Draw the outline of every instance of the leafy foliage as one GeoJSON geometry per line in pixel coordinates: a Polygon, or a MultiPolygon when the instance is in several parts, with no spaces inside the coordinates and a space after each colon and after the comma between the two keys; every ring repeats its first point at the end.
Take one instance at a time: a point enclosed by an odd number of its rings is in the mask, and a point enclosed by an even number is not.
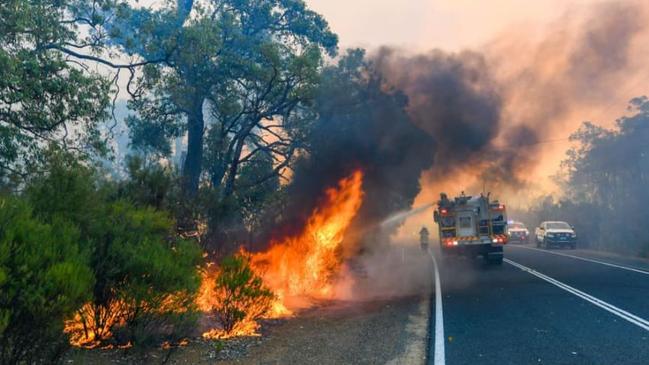
{"type": "Polygon", "coordinates": [[[109,103],[109,84],[106,79],[98,74],[83,69],[72,63],[57,49],[57,45],[81,43],[80,37],[74,28],[74,22],[66,21],[77,1],[45,1],[8,0],[0,2],[0,178],[13,174],[24,175],[27,169],[42,162],[40,152],[46,143],[54,143],[60,147],[81,152],[89,149],[104,152],[103,145],[97,127],[106,115],[105,111],[109,103]]]}
{"type": "Polygon", "coordinates": [[[207,125],[220,153],[211,155],[218,158],[208,167],[214,187],[224,184],[221,194],[226,197],[234,193],[239,165],[257,153],[270,155],[288,161],[272,172],[277,173],[291,161],[295,148],[291,143],[295,134],[292,130],[300,124],[290,121],[300,117],[299,106],[313,97],[323,51],[333,55],[336,49],[337,39],[321,16],[307,8],[302,1],[286,0],[242,1],[209,1],[195,7],[195,16],[187,18],[188,12],[174,12],[166,8],[155,12],[123,8],[120,25],[114,29],[138,29],[137,32],[116,32],[112,39],[128,53],[136,53],[145,58],[159,57],[160,52],[167,55],[166,62],[147,65],[138,83],[138,93],[130,105],[138,114],[129,120],[134,144],[142,150],[166,155],[170,152],[169,139],[188,133],[188,146],[183,173],[185,190],[194,196],[197,192],[203,168],[204,135],[207,125]],[[276,142],[268,142],[264,134],[274,135],[276,142]],[[248,156],[242,152],[247,148],[252,150],[248,156]]]}
{"type": "Polygon", "coordinates": [[[199,285],[196,267],[200,264],[201,252],[194,243],[176,239],[173,235],[173,222],[165,212],[149,207],[139,208],[124,200],[110,201],[107,197],[111,195],[100,189],[92,170],[81,165],[69,162],[65,165],[62,160],[53,160],[48,174],[35,181],[28,190],[28,195],[44,220],[49,221],[63,218],[79,226],[82,246],[90,254],[90,264],[95,278],[92,300],[78,312],[78,319],[83,325],[82,333],[75,334],[80,342],[105,341],[117,326],[124,327],[122,342],[145,343],[144,334],[151,333],[153,324],[158,323],[155,328],[161,328],[160,321],[191,310],[193,295],[199,285]]]}
{"type": "Polygon", "coordinates": [[[221,299],[214,310],[225,332],[229,334],[237,330],[237,326],[245,321],[254,321],[265,315],[270,309],[274,296],[270,290],[265,287],[261,278],[254,273],[247,258],[241,255],[225,257],[220,264],[220,271],[215,283],[216,291],[221,299]]]}
{"type": "Polygon", "coordinates": [[[42,223],[33,216],[32,210],[28,203],[22,199],[0,197],[0,364],[6,364],[51,362],[56,360],[67,346],[67,338],[62,336],[63,320],[74,312],[84,301],[89,299],[93,282],[93,275],[88,263],[88,256],[79,244],[80,232],[71,224],[56,218],[49,224],[42,223]]]}
{"type": "Polygon", "coordinates": [[[135,156],[127,156],[126,163],[128,178],[118,184],[118,196],[133,202],[139,206],[148,206],[160,210],[170,209],[173,202],[173,194],[176,181],[176,177],[171,168],[161,166],[160,164],[153,162],[148,163],[145,159],[135,156]]]}

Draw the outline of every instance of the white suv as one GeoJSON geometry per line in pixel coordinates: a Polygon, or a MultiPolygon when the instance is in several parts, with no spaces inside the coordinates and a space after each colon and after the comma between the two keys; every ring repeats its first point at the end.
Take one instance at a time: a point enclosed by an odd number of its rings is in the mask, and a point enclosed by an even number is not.
{"type": "Polygon", "coordinates": [[[535,229],[537,247],[542,247],[549,248],[553,246],[562,247],[568,247],[572,249],[576,249],[577,236],[573,228],[568,223],[560,221],[545,221],[547,222],[542,222],[540,226],[535,229]]]}

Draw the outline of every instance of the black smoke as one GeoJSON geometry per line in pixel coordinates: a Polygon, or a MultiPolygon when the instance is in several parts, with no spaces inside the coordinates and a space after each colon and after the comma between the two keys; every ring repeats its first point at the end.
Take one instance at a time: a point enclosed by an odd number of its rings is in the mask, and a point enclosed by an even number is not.
{"type": "Polygon", "coordinates": [[[364,57],[363,51],[355,50],[343,57],[337,66],[327,68],[322,76],[323,83],[316,98],[316,108],[318,116],[308,134],[306,152],[297,164],[292,181],[287,190],[292,201],[285,211],[283,228],[300,229],[327,187],[335,186],[339,180],[350,175],[356,168],[364,172],[364,202],[356,221],[357,228],[373,226],[394,212],[409,208],[420,189],[419,180],[421,173],[432,165],[435,148],[435,143],[430,134],[415,125],[406,111],[408,99],[402,92],[386,85],[382,76],[364,57]]]}
{"type": "Polygon", "coordinates": [[[526,165],[530,163],[529,150],[520,153],[520,147],[533,145],[538,142],[538,135],[533,129],[523,125],[511,126],[503,117],[504,100],[501,94],[501,87],[494,78],[492,69],[484,55],[471,51],[450,54],[437,49],[426,54],[412,56],[404,55],[396,49],[383,48],[372,58],[388,84],[403,91],[409,98],[407,110],[414,124],[429,133],[436,143],[433,167],[430,172],[434,179],[443,180],[461,170],[472,170],[482,180],[488,180],[490,186],[505,186],[517,188],[526,184],[520,175],[526,165]]]}
{"type": "MultiPolygon", "coordinates": [[[[282,227],[299,230],[325,189],[359,168],[364,171],[364,203],[355,224],[367,245],[392,232],[397,227],[381,228],[379,223],[397,212],[410,209],[421,188],[420,179],[424,171],[435,171],[441,176],[447,176],[460,169],[478,166],[490,178],[509,184],[521,184],[516,175],[520,160],[512,156],[512,151],[494,144],[502,129],[501,117],[502,101],[485,60],[480,54],[469,52],[450,54],[438,51],[412,57],[400,55],[397,50],[384,48],[371,57],[364,57],[362,52],[354,51],[342,58],[338,66],[325,69],[323,83],[316,100],[317,118],[308,135],[307,153],[300,159],[288,190],[291,201],[285,212],[282,227]]],[[[518,144],[536,141],[535,133],[528,128],[515,128],[505,134],[518,144]]]]}
{"type": "MultiPolygon", "coordinates": [[[[544,140],[549,139],[571,111],[611,97],[632,62],[630,55],[633,42],[646,27],[640,20],[642,7],[636,4],[604,3],[589,9],[585,16],[566,16],[567,21],[537,42],[516,42],[520,34],[508,34],[493,43],[493,49],[484,52],[470,51],[450,53],[439,50],[414,55],[400,49],[384,47],[368,56],[354,51],[341,59],[339,65],[326,68],[316,102],[317,117],[308,135],[305,151],[296,168],[288,190],[292,201],[281,215],[286,227],[300,229],[325,189],[358,168],[364,169],[366,197],[357,224],[362,227],[373,227],[392,214],[410,208],[420,189],[422,173],[426,173],[426,183],[448,181],[458,172],[468,172],[480,183],[484,181],[497,190],[513,190],[527,188],[530,183],[528,172],[537,164],[544,140]]],[[[458,181],[458,185],[466,186],[466,182],[458,181]]]]}

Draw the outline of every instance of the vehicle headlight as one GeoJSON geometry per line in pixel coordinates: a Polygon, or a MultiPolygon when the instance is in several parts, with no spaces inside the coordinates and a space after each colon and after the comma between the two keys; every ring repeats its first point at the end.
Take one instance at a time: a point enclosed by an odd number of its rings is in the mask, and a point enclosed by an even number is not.
{"type": "Polygon", "coordinates": [[[576,233],[572,233],[571,236],[572,238],[576,238],[577,237],[576,233]]]}
{"type": "Polygon", "coordinates": [[[551,238],[552,238],[556,235],[553,233],[548,233],[547,236],[551,238]]]}

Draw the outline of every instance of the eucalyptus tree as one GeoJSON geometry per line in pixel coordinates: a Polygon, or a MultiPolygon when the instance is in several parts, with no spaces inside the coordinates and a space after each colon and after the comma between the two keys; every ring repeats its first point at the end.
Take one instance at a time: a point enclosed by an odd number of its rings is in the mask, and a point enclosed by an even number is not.
{"type": "Polygon", "coordinates": [[[135,90],[131,107],[139,113],[128,121],[136,145],[168,154],[170,138],[187,135],[187,152],[183,167],[183,189],[191,197],[197,192],[202,174],[207,170],[212,184],[221,189],[222,198],[234,193],[239,168],[258,154],[266,154],[276,161],[273,174],[277,175],[290,161],[296,149],[295,139],[299,137],[306,106],[317,83],[323,54],[335,55],[337,39],[321,16],[307,8],[301,0],[206,0],[192,3],[189,15],[174,32],[168,32],[170,22],[178,26],[179,21],[171,16],[172,10],[148,11],[132,10],[131,23],[137,30],[120,41],[126,50],[148,57],[159,57],[161,53],[169,55],[164,63],[153,63],[145,67],[135,90]],[[206,149],[211,149],[210,166],[204,167],[206,149]],[[208,130],[214,145],[206,146],[205,134],[208,130]],[[143,53],[136,45],[147,45],[143,53]]]}
{"type": "MultiPolygon", "coordinates": [[[[101,150],[102,145],[97,125],[104,118],[109,101],[109,80],[80,63],[73,54],[88,52],[102,45],[101,35],[93,32],[82,34],[79,28],[97,26],[103,20],[93,15],[85,1],[73,0],[50,1],[44,0],[7,0],[0,2],[0,179],[24,175],[29,168],[37,165],[43,156],[42,151],[47,145],[54,144],[62,148],[84,152],[90,149],[101,150]]],[[[114,5],[113,1],[96,0],[95,5],[109,7],[114,5]]]]}

